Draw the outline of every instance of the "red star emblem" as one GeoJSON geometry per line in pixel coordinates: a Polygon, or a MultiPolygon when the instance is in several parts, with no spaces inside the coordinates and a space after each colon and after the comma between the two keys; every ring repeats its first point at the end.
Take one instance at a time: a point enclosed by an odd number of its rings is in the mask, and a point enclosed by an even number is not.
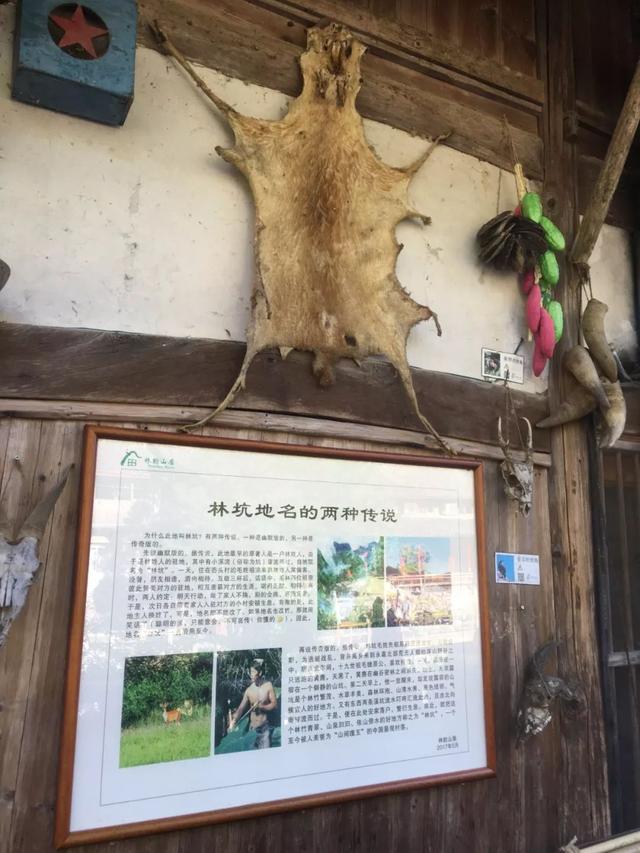
{"type": "Polygon", "coordinates": [[[82,5],[77,5],[70,19],[51,12],[49,18],[65,32],[57,43],[59,48],[63,48],[78,44],[94,59],[98,58],[93,42],[96,37],[108,34],[108,30],[101,27],[92,26],[86,19],[82,5]]]}

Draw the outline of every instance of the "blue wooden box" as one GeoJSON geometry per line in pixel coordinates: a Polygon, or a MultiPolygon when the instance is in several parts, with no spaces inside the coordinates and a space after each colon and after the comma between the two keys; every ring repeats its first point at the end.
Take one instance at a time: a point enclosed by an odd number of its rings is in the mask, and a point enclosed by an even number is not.
{"type": "Polygon", "coordinates": [[[135,0],[88,0],[86,4],[68,3],[56,4],[56,0],[19,0],[15,40],[12,96],[17,100],[110,125],[123,125],[133,99],[137,11],[135,0]]]}

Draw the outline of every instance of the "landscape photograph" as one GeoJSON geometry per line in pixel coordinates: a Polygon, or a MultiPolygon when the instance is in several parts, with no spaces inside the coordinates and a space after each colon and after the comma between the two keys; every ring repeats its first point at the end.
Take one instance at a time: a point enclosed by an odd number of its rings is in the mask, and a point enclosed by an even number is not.
{"type": "Polygon", "coordinates": [[[332,538],[319,543],[317,552],[318,628],[322,630],[353,628],[368,628],[385,627],[384,609],[385,593],[384,562],[384,537],[351,537],[344,540],[332,538]]]}

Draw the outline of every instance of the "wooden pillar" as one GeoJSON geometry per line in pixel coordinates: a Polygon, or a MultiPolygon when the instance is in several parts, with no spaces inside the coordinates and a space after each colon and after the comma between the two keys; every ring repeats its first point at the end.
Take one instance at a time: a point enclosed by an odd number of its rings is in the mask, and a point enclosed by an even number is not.
{"type": "MultiPolygon", "coordinates": [[[[585,716],[578,720],[560,719],[561,749],[557,791],[548,792],[559,801],[560,836],[568,842],[575,834],[581,843],[606,837],[610,827],[602,701],[601,696],[596,623],[588,458],[587,429],[585,420],[554,429],[552,433],[552,467],[550,475],[550,510],[554,592],[559,673],[566,678],[576,677],[585,688],[587,708],[585,716]]],[[[539,5],[539,29],[542,73],[546,84],[545,110],[543,116],[544,162],[544,208],[565,233],[568,247],[572,245],[577,225],[577,152],[569,133],[576,111],[572,26],[574,14],[580,14],[576,0],[543,0],[539,5]]],[[[550,392],[552,407],[557,404],[570,380],[561,368],[562,354],[579,341],[579,324],[581,312],[581,291],[576,270],[565,258],[562,263],[558,293],[565,312],[565,332],[551,365],[550,392]]]]}

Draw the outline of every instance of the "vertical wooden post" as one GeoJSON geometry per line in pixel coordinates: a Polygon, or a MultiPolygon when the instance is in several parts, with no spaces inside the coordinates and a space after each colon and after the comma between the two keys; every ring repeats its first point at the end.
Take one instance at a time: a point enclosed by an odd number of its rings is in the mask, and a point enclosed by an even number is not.
{"type": "MultiPolygon", "coordinates": [[[[554,591],[559,672],[566,677],[578,677],[585,690],[588,710],[584,718],[574,721],[561,718],[561,749],[558,788],[553,794],[561,804],[559,815],[561,837],[568,840],[575,835],[583,842],[605,837],[610,827],[603,717],[598,656],[598,638],[596,628],[587,435],[584,421],[557,428],[552,431],[552,466],[550,478],[550,509],[554,591]]],[[[546,87],[543,134],[544,144],[544,208],[565,232],[568,246],[572,244],[577,224],[577,157],[575,145],[565,139],[565,118],[576,110],[572,23],[578,9],[573,0],[543,0],[538,31],[546,48],[541,55],[546,87]]],[[[568,379],[561,366],[563,351],[578,343],[581,308],[581,292],[575,267],[564,260],[558,294],[565,313],[565,333],[551,365],[550,378],[550,396],[553,408],[562,396],[568,379]]]]}

